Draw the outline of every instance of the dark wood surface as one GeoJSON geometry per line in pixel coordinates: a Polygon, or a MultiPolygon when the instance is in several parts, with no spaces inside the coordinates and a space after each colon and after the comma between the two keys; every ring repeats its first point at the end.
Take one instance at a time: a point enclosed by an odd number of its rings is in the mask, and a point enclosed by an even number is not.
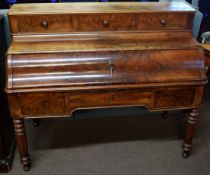
{"type": "Polygon", "coordinates": [[[85,109],[130,106],[144,106],[150,111],[187,110],[187,123],[183,148],[183,157],[189,157],[191,150],[192,138],[199,109],[202,101],[204,85],[207,83],[206,72],[204,65],[204,55],[200,45],[191,37],[192,22],[195,11],[186,3],[109,3],[65,4],[36,4],[14,5],[9,12],[10,21],[13,40],[7,56],[7,83],[6,90],[15,127],[16,139],[18,144],[21,161],[26,172],[30,167],[30,163],[23,118],[68,117],[76,110],[85,109]]]}
{"type": "Polygon", "coordinates": [[[42,3],[32,4],[17,4],[11,8],[10,12],[8,13],[11,15],[18,15],[45,14],[84,14],[89,13],[87,14],[106,13],[110,14],[115,13],[117,14],[122,13],[150,13],[157,12],[155,13],[166,12],[179,12],[183,13],[194,12],[195,10],[188,3],[180,2],[165,2],[160,3],[148,2],[144,3],[134,2],[118,2],[100,3],[90,2],[88,3],[59,3],[55,5],[51,3],[45,3],[45,5],[41,4],[42,3]]]}

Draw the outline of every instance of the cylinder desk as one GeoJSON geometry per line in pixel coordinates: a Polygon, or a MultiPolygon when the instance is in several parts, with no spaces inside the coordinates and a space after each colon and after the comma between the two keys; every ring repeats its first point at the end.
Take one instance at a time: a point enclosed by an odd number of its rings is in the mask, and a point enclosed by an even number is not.
{"type": "Polygon", "coordinates": [[[122,2],[118,3],[76,3],[42,4],[18,4],[11,7],[9,14],[11,28],[12,42],[7,54],[7,84],[6,89],[10,106],[21,162],[25,171],[30,170],[30,161],[24,124],[24,118],[69,117],[76,109],[101,108],[125,106],[144,106],[150,111],[185,110],[187,118],[185,135],[183,147],[183,157],[189,157],[191,150],[192,139],[202,99],[204,86],[207,81],[204,65],[204,56],[199,44],[192,38],[192,26],[195,10],[187,4],[182,2],[160,3],[131,3],[122,2]]]}

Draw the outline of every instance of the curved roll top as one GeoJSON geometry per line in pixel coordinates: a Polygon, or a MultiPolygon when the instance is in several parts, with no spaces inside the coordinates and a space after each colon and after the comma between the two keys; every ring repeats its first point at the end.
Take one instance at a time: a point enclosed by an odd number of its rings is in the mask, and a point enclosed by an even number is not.
{"type": "Polygon", "coordinates": [[[70,89],[85,88],[102,85],[105,88],[114,85],[137,85],[157,83],[161,85],[161,84],[173,82],[174,83],[181,84],[184,82],[193,82],[205,80],[204,63],[203,59],[198,49],[190,49],[188,50],[162,50],[134,51],[113,51],[70,53],[60,53],[52,54],[54,53],[36,54],[23,54],[13,55],[11,63],[12,74],[9,79],[11,86],[6,88],[15,90],[18,89],[32,89],[47,88],[47,89],[59,87],[69,87],[70,89]]]}

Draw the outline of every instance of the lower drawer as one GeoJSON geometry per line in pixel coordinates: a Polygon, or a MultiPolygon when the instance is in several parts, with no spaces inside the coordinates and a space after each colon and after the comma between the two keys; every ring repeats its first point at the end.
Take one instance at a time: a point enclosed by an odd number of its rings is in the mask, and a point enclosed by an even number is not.
{"type": "Polygon", "coordinates": [[[123,90],[121,91],[92,93],[86,93],[82,94],[72,95],[69,97],[69,105],[70,111],[79,108],[87,108],[96,107],[98,108],[108,106],[108,107],[113,106],[124,106],[135,105],[133,106],[142,105],[151,105],[152,103],[152,92],[131,91],[127,90],[123,90]]]}
{"type": "Polygon", "coordinates": [[[195,90],[194,88],[190,88],[188,89],[174,90],[158,91],[155,93],[155,97],[154,108],[162,108],[179,107],[187,107],[193,105],[194,100],[195,90]]]}
{"type": "Polygon", "coordinates": [[[31,116],[52,116],[63,115],[67,115],[66,101],[64,95],[49,93],[43,94],[39,93],[41,94],[34,93],[36,94],[24,94],[18,95],[18,101],[20,106],[21,104],[21,111],[22,115],[31,116]]]}
{"type": "Polygon", "coordinates": [[[112,105],[144,105],[151,105],[152,103],[153,92],[142,92],[138,90],[124,90],[126,91],[121,91],[112,93],[112,102],[111,100],[112,105]]]}

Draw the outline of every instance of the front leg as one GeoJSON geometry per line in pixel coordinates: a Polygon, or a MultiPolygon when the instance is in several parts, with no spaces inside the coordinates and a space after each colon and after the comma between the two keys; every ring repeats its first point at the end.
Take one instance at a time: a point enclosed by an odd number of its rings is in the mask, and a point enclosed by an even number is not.
{"type": "Polygon", "coordinates": [[[195,128],[199,112],[199,109],[193,109],[189,110],[186,114],[187,118],[187,122],[186,126],[185,135],[183,146],[183,152],[182,154],[183,158],[188,158],[191,153],[192,149],[192,140],[195,130],[195,128]]]}
{"type": "Polygon", "coordinates": [[[14,129],[16,138],[16,142],[18,147],[20,158],[24,171],[29,171],[30,169],[30,159],[28,151],[27,141],[26,136],[25,130],[24,121],[23,119],[13,119],[14,129]]]}

